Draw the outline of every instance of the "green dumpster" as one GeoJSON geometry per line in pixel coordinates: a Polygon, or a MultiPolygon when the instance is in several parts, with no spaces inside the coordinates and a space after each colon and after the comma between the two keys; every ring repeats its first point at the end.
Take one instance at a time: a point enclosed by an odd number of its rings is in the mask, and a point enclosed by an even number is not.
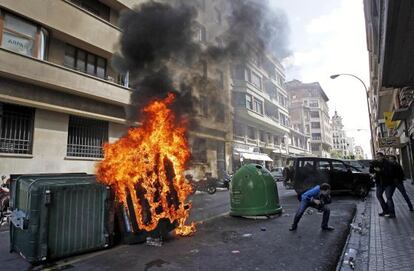
{"type": "Polygon", "coordinates": [[[231,184],[230,194],[231,208],[230,215],[235,216],[264,216],[278,214],[282,212],[282,208],[279,204],[278,192],[276,183],[268,170],[262,166],[257,164],[250,164],[242,167],[236,172],[232,179],[231,184]]]}

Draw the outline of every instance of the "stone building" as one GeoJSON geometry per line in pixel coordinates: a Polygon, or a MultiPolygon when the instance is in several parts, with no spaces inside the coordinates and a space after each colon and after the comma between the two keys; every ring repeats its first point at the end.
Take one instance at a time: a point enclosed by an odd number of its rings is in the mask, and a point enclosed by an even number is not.
{"type": "Polygon", "coordinates": [[[343,123],[342,122],[342,117],[338,115],[337,111],[335,111],[335,113],[331,120],[332,126],[333,146],[333,150],[337,152],[340,156],[341,157],[345,157],[350,155],[349,148],[349,144],[350,144],[345,132],[343,123]]]}
{"type": "Polygon", "coordinates": [[[272,56],[268,54],[257,52],[257,58],[243,63],[233,63],[232,70],[232,104],[234,108],[233,137],[233,156],[234,169],[247,161],[261,163],[265,164],[269,167],[276,166],[282,166],[288,155],[288,143],[290,128],[288,106],[288,99],[286,91],[283,86],[284,78],[284,70],[281,64],[272,56]]]}
{"type": "Polygon", "coordinates": [[[305,132],[310,134],[311,152],[318,157],[330,157],[330,153],[332,146],[332,134],[329,113],[329,109],[327,103],[329,100],[322,88],[318,82],[310,83],[303,83],[298,80],[293,80],[285,84],[291,103],[291,119],[293,126],[305,132]]]}

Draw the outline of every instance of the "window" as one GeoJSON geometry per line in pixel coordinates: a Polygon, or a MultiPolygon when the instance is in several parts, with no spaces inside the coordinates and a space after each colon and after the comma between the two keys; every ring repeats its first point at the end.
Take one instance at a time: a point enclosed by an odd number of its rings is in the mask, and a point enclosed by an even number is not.
{"type": "Polygon", "coordinates": [[[321,127],[319,122],[311,122],[311,128],[318,129],[322,128],[321,127]]]}
{"type": "Polygon", "coordinates": [[[110,8],[99,1],[97,0],[69,0],[69,1],[78,6],[99,17],[107,21],[111,20],[110,19],[110,8]]]}
{"type": "Polygon", "coordinates": [[[202,42],[206,42],[207,40],[207,35],[206,28],[202,25],[198,25],[197,27],[196,25],[196,29],[195,33],[196,35],[195,37],[196,41],[202,42]]]}
{"type": "Polygon", "coordinates": [[[225,122],[225,105],[222,103],[218,103],[216,106],[216,114],[215,119],[217,122],[221,122],[221,123],[225,122]]]}
{"type": "Polygon", "coordinates": [[[15,16],[8,13],[4,13],[4,17],[0,18],[0,22],[3,18],[3,29],[1,29],[0,37],[1,41],[1,47],[18,53],[30,56],[36,57],[40,56],[40,57],[44,56],[44,51],[46,46],[44,36],[40,30],[40,28],[33,24],[25,20],[15,16]],[[37,39],[37,34],[42,35],[42,39],[37,39]]]}
{"type": "Polygon", "coordinates": [[[232,92],[232,98],[233,106],[236,107],[246,107],[246,94],[244,93],[236,92],[232,92]]]}
{"type": "Polygon", "coordinates": [[[202,72],[203,78],[205,78],[206,79],[208,75],[208,66],[206,61],[201,61],[202,68],[202,72]]]}
{"type": "Polygon", "coordinates": [[[207,161],[207,156],[206,139],[198,138],[196,138],[193,143],[192,153],[192,157],[194,162],[202,163],[206,163],[207,161]]]}
{"type": "Polygon", "coordinates": [[[260,130],[259,133],[259,138],[261,142],[266,142],[265,133],[264,131],[260,130]]]}
{"type": "Polygon", "coordinates": [[[249,139],[251,139],[255,140],[256,138],[256,132],[255,128],[248,126],[247,129],[247,135],[249,139]]]}
{"type": "Polygon", "coordinates": [[[348,169],[347,168],[344,163],[343,163],[339,161],[334,161],[333,160],[332,165],[334,171],[347,172],[348,169]]]}
{"type": "Polygon", "coordinates": [[[218,82],[218,87],[222,89],[224,88],[224,75],[223,71],[222,71],[218,69],[215,71],[217,72],[218,82]]]}
{"type": "Polygon", "coordinates": [[[208,115],[208,98],[205,96],[201,96],[200,99],[200,114],[205,117],[209,116],[208,115]]]}
{"type": "Polygon", "coordinates": [[[316,143],[311,143],[311,151],[320,151],[320,144],[316,143]]]}
{"type": "Polygon", "coordinates": [[[34,126],[33,126],[35,110],[32,108],[9,104],[0,103],[0,152],[3,153],[26,154],[31,154],[32,152],[34,126]]]}
{"type": "Polygon", "coordinates": [[[299,166],[297,167],[302,168],[308,168],[306,169],[312,170],[314,169],[315,161],[311,160],[299,160],[299,166]]]}
{"type": "Polygon", "coordinates": [[[266,82],[264,86],[265,88],[265,92],[273,99],[277,99],[277,96],[278,94],[276,85],[275,85],[269,81],[267,82],[266,82]]]}
{"type": "Polygon", "coordinates": [[[273,137],[274,143],[275,145],[279,145],[280,144],[280,140],[279,136],[275,135],[273,137]]]}
{"type": "Polygon", "coordinates": [[[102,145],[108,141],[108,122],[92,119],[74,116],[70,116],[69,121],[68,136],[67,151],[67,155],[73,157],[103,158],[103,150],[102,145]]]}
{"type": "Polygon", "coordinates": [[[289,126],[289,121],[288,117],[284,114],[280,113],[280,123],[285,126],[289,126]]]}
{"type": "Polygon", "coordinates": [[[318,164],[317,168],[320,170],[330,170],[330,163],[327,161],[319,161],[318,164]]]}
{"type": "Polygon", "coordinates": [[[319,107],[318,100],[311,100],[309,103],[309,107],[319,107]]]}
{"type": "Polygon", "coordinates": [[[263,102],[255,98],[254,97],[253,111],[254,111],[262,115],[263,115],[263,102]]]}
{"type": "Polygon", "coordinates": [[[68,44],[66,44],[64,60],[64,65],[69,68],[77,70],[104,79],[106,75],[106,59],[87,52],[83,50],[79,49],[68,44]]]}
{"type": "Polygon", "coordinates": [[[125,87],[130,87],[129,74],[129,72],[127,72],[123,74],[118,74],[118,81],[117,79],[118,84],[119,84],[125,87]]]}
{"type": "Polygon", "coordinates": [[[245,70],[244,66],[240,65],[237,65],[233,67],[233,79],[236,80],[245,80],[245,70]]]}
{"type": "Polygon", "coordinates": [[[219,9],[217,7],[215,8],[216,16],[216,22],[221,25],[222,21],[222,15],[219,9]]]}
{"type": "Polygon", "coordinates": [[[235,135],[243,137],[245,136],[244,126],[241,123],[235,122],[233,124],[233,131],[235,135]]]}
{"type": "Polygon", "coordinates": [[[315,140],[321,140],[321,133],[312,133],[312,139],[315,140]]]}
{"type": "Polygon", "coordinates": [[[247,94],[246,97],[246,107],[251,110],[253,110],[253,100],[252,96],[247,94]]]}
{"type": "Polygon", "coordinates": [[[251,80],[249,80],[254,86],[261,90],[262,88],[262,80],[260,76],[254,72],[251,72],[251,80]]]}
{"type": "Polygon", "coordinates": [[[311,118],[320,118],[319,112],[317,111],[310,111],[310,114],[311,118]]]}

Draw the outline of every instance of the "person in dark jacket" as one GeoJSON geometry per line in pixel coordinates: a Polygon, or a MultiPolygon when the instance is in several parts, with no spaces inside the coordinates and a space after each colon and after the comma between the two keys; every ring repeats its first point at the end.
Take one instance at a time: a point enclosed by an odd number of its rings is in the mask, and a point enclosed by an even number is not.
{"type": "Polygon", "coordinates": [[[400,192],[406,201],[410,211],[414,211],[413,206],[407,193],[405,189],[403,181],[405,180],[404,172],[401,166],[397,161],[396,157],[392,155],[388,157],[389,160],[393,166],[393,180],[396,187],[400,192]]]}
{"type": "Polygon", "coordinates": [[[395,190],[395,185],[393,181],[393,166],[385,157],[384,153],[379,152],[376,154],[376,158],[372,163],[370,167],[370,172],[375,174],[376,186],[376,195],[383,211],[378,216],[385,216],[391,218],[395,218],[395,212],[394,203],[392,198],[395,190]],[[384,191],[386,196],[386,203],[384,200],[383,195],[384,191]]]}
{"type": "Polygon", "coordinates": [[[325,205],[330,203],[331,199],[330,195],[331,189],[330,185],[326,183],[323,183],[312,188],[304,192],[301,197],[300,205],[294,218],[293,223],[289,230],[292,231],[296,230],[300,219],[308,207],[312,207],[317,209],[323,213],[323,217],[321,226],[322,230],[332,231],[334,228],[328,225],[330,213],[330,209],[325,205]]]}

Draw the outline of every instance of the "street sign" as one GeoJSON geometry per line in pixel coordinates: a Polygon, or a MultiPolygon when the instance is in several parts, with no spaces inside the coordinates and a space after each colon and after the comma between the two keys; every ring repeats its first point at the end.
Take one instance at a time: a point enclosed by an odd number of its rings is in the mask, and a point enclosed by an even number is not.
{"type": "Polygon", "coordinates": [[[378,143],[379,141],[379,146],[380,148],[397,147],[397,148],[400,147],[400,138],[398,137],[382,137],[384,138],[379,138],[378,143]]]}
{"type": "Polygon", "coordinates": [[[392,121],[393,112],[384,112],[383,115],[384,115],[385,123],[388,129],[394,129],[398,127],[400,123],[400,121],[392,121]]]}

